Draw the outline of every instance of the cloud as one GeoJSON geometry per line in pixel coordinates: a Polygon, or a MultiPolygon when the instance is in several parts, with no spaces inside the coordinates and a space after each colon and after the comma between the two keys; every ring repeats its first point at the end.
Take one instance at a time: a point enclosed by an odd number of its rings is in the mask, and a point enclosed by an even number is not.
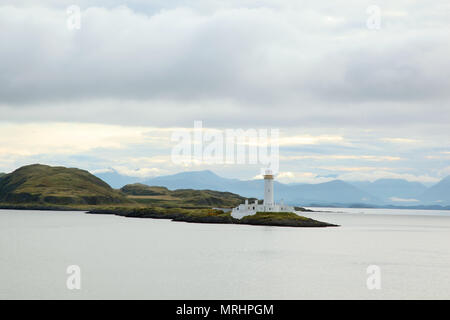
{"type": "Polygon", "coordinates": [[[386,178],[393,179],[403,179],[412,182],[419,182],[427,184],[435,183],[440,182],[441,178],[424,174],[400,173],[393,171],[388,171],[381,169],[373,169],[375,170],[360,171],[358,170],[347,173],[340,174],[338,178],[347,181],[374,181],[378,179],[386,178]]]}
{"type": "Polygon", "coordinates": [[[339,155],[327,154],[325,155],[296,155],[280,156],[280,159],[285,160],[303,160],[307,159],[318,160],[328,160],[332,161],[341,160],[354,160],[373,161],[377,162],[386,161],[398,161],[403,159],[397,156],[386,156],[380,155],[382,156],[374,155],[339,155]]]}
{"type": "Polygon", "coordinates": [[[254,2],[193,1],[157,2],[150,5],[140,1],[132,1],[129,6],[114,6],[117,2],[81,2],[82,22],[80,31],[67,31],[65,6],[49,1],[40,6],[29,6],[25,3],[7,1],[0,11],[0,34],[2,70],[0,77],[0,111],[11,120],[37,119],[58,121],[72,119],[85,122],[128,123],[143,125],[185,125],[200,116],[215,126],[223,126],[227,123],[271,125],[276,126],[288,125],[361,126],[387,126],[393,123],[408,125],[425,122],[448,123],[450,113],[440,101],[449,99],[450,83],[446,75],[450,72],[448,34],[448,22],[442,13],[445,3],[437,2],[426,8],[405,2],[400,6],[387,2],[382,3],[384,28],[375,33],[365,27],[366,8],[356,1],[344,8],[325,4],[315,4],[307,9],[293,0],[283,4],[274,1],[254,2]]]}
{"type": "Polygon", "coordinates": [[[391,197],[390,200],[394,202],[419,202],[419,200],[415,199],[407,199],[395,197],[391,197]]]}
{"type": "Polygon", "coordinates": [[[145,168],[131,169],[125,166],[114,166],[113,169],[118,172],[118,173],[126,176],[144,178],[153,177],[161,174],[162,171],[158,168],[145,168]]]}
{"type": "Polygon", "coordinates": [[[388,170],[392,168],[369,167],[371,166],[358,167],[338,166],[325,166],[319,168],[322,169],[333,171],[342,171],[347,172],[345,171],[354,172],[368,171],[381,170],[388,170]]]}
{"type": "Polygon", "coordinates": [[[394,143],[403,144],[407,144],[418,143],[422,141],[414,139],[400,138],[382,138],[381,140],[385,142],[394,143]]]}
{"type": "Polygon", "coordinates": [[[110,168],[104,168],[102,169],[97,169],[91,170],[89,171],[93,174],[110,173],[114,172],[114,169],[110,168]]]}
{"type": "Polygon", "coordinates": [[[435,160],[450,160],[450,152],[443,151],[438,154],[426,155],[425,157],[426,159],[435,160]]]}
{"type": "Polygon", "coordinates": [[[446,167],[439,169],[438,170],[439,175],[443,177],[449,176],[450,174],[450,166],[446,166],[446,167]]]}
{"type": "Polygon", "coordinates": [[[24,124],[4,123],[0,125],[0,152],[3,158],[5,155],[16,156],[29,156],[48,153],[59,154],[76,154],[86,152],[95,148],[118,149],[134,143],[138,144],[144,142],[146,129],[141,127],[128,127],[112,125],[77,123],[30,123],[24,124]]]}
{"type": "MultiPolygon", "coordinates": [[[[332,177],[322,177],[312,172],[297,172],[287,171],[283,171],[278,174],[277,173],[276,180],[283,183],[318,183],[330,181],[335,179],[332,177]]],[[[253,179],[261,179],[261,175],[258,175],[253,177],[253,179]]]]}
{"type": "Polygon", "coordinates": [[[277,176],[277,180],[284,183],[319,183],[326,182],[336,179],[332,177],[323,177],[311,172],[279,172],[281,173],[277,176]]]}
{"type": "Polygon", "coordinates": [[[344,142],[344,138],[341,136],[335,136],[323,135],[317,136],[305,135],[300,136],[294,136],[280,137],[279,141],[279,145],[282,146],[306,145],[311,145],[324,143],[335,144],[340,144],[344,142]]]}

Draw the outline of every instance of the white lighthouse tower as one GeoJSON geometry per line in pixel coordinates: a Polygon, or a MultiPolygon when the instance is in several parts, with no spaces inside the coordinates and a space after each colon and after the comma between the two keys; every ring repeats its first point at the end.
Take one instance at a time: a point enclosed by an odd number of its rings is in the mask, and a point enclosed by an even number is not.
{"type": "Polygon", "coordinates": [[[264,175],[264,205],[274,205],[274,195],[273,184],[274,178],[271,170],[266,170],[266,171],[264,175]]]}
{"type": "Polygon", "coordinates": [[[286,205],[282,202],[281,204],[276,204],[274,201],[274,175],[271,170],[266,170],[263,176],[264,178],[264,200],[263,204],[259,204],[257,199],[254,203],[250,203],[246,199],[244,204],[241,204],[237,207],[233,208],[231,215],[235,218],[240,219],[245,216],[253,215],[259,212],[295,212],[294,207],[286,205]]]}

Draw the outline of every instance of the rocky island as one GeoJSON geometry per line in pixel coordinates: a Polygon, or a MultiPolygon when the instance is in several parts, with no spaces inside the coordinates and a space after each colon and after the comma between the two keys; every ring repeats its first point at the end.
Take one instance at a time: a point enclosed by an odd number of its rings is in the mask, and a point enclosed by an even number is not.
{"type": "MultiPolygon", "coordinates": [[[[127,185],[119,190],[113,189],[101,179],[84,170],[74,168],[54,167],[37,164],[22,167],[11,173],[3,175],[0,179],[0,208],[11,209],[60,210],[69,210],[86,211],[90,214],[111,214],[133,218],[143,218],[166,219],[195,223],[245,224],[250,225],[280,226],[289,227],[329,227],[334,225],[298,215],[292,212],[261,212],[238,219],[232,217],[231,213],[227,210],[214,209],[215,207],[232,208],[247,199],[234,193],[209,190],[194,190],[190,189],[170,190],[164,187],[139,184],[127,185]]],[[[300,212],[305,209],[296,207],[300,212]]]]}
{"type": "Polygon", "coordinates": [[[196,209],[174,208],[160,208],[156,207],[148,208],[125,208],[100,208],[91,210],[87,213],[94,214],[111,214],[133,218],[142,218],[169,219],[173,221],[180,221],[194,223],[236,224],[272,226],[293,227],[331,227],[336,225],[301,216],[294,213],[280,212],[259,212],[254,215],[244,217],[241,219],[236,219],[231,216],[230,212],[226,212],[216,209],[196,209]]]}

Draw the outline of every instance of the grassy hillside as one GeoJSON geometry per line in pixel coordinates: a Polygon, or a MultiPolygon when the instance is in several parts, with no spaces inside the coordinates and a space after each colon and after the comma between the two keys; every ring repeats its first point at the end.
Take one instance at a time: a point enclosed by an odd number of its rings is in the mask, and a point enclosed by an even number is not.
{"type": "Polygon", "coordinates": [[[126,194],[129,199],[142,203],[149,204],[156,204],[162,206],[195,207],[234,207],[244,202],[246,198],[233,193],[207,190],[180,189],[172,191],[164,187],[150,186],[138,183],[124,186],[121,191],[126,194]]]}
{"type": "Polygon", "coordinates": [[[311,219],[306,217],[300,216],[294,213],[278,212],[257,212],[256,214],[248,216],[243,217],[239,222],[243,224],[258,225],[281,226],[292,227],[318,227],[337,226],[335,225],[311,219]]]}
{"type": "Polygon", "coordinates": [[[0,180],[0,202],[4,204],[28,204],[45,205],[49,204],[56,205],[93,205],[119,203],[125,203],[130,202],[119,192],[113,189],[107,184],[98,178],[86,171],[74,168],[56,167],[36,164],[22,167],[9,174],[3,176],[0,180]]]}

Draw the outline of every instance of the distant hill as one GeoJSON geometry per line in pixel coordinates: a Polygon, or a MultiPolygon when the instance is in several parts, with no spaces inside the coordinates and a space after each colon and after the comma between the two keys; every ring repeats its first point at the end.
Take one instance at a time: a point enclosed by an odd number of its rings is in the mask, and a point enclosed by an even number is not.
{"type": "Polygon", "coordinates": [[[365,181],[355,182],[351,182],[351,184],[368,193],[380,199],[384,202],[389,203],[398,203],[394,199],[416,199],[420,195],[427,190],[426,186],[418,182],[410,182],[406,180],[400,179],[380,179],[373,182],[365,181]]]}
{"type": "Polygon", "coordinates": [[[320,203],[324,205],[331,204],[351,204],[355,203],[378,204],[381,202],[378,198],[366,192],[365,192],[350,184],[341,180],[335,180],[317,184],[306,184],[291,186],[283,185],[278,187],[279,191],[286,201],[293,203],[294,202],[303,205],[308,205],[314,203],[320,203]]]}
{"type": "Polygon", "coordinates": [[[171,175],[161,176],[144,180],[143,183],[149,185],[153,185],[164,186],[170,189],[210,189],[224,191],[228,191],[229,186],[235,182],[239,184],[240,180],[234,179],[229,179],[221,177],[209,170],[202,171],[197,171],[183,172],[171,175]]]}
{"type": "Polygon", "coordinates": [[[233,193],[208,190],[178,189],[172,191],[165,187],[151,186],[143,184],[138,183],[126,185],[120,190],[131,199],[143,203],[150,203],[166,206],[177,206],[181,207],[192,206],[204,206],[227,207],[234,207],[245,201],[245,198],[239,195],[233,193]]]}
{"type": "MultiPolygon", "coordinates": [[[[275,200],[279,201],[282,199],[287,203],[295,205],[308,205],[313,203],[332,204],[360,203],[379,204],[381,200],[369,194],[348,183],[338,180],[317,184],[284,184],[277,181],[274,182],[275,196],[275,200]]],[[[158,177],[146,180],[145,183],[149,185],[157,185],[166,187],[170,189],[186,188],[197,189],[211,189],[221,191],[227,191],[235,193],[245,197],[263,198],[263,190],[264,182],[262,179],[254,180],[243,180],[223,178],[208,170],[202,171],[184,172],[172,175],[158,177]]]]}
{"type": "MultiPolygon", "coordinates": [[[[276,201],[284,200],[288,204],[305,206],[316,205],[371,207],[387,207],[391,206],[411,208],[415,207],[422,208],[429,207],[436,210],[440,206],[450,206],[450,176],[434,186],[429,188],[418,182],[410,182],[400,179],[380,179],[374,182],[348,182],[337,180],[317,184],[301,183],[284,184],[277,181],[274,182],[275,196],[276,201]]],[[[244,197],[262,199],[264,182],[262,179],[254,180],[240,180],[221,177],[209,170],[185,172],[142,180],[141,182],[147,185],[160,186],[173,190],[177,189],[214,190],[238,194],[244,197]]],[[[138,178],[127,177],[114,172],[114,181],[127,181],[131,183],[138,178]]],[[[106,178],[107,183],[111,181],[106,178]]]]}
{"type": "Polygon", "coordinates": [[[447,177],[441,180],[441,181],[427,189],[425,192],[418,197],[422,202],[426,204],[443,205],[450,205],[450,176],[447,177]]]}
{"type": "Polygon", "coordinates": [[[128,202],[126,198],[102,180],[86,171],[73,168],[57,167],[53,167],[45,165],[36,164],[22,167],[9,174],[3,176],[0,180],[0,202],[11,204],[43,204],[66,205],[81,205],[86,204],[90,205],[119,203],[128,202]]]}
{"type": "Polygon", "coordinates": [[[95,175],[104,181],[105,181],[112,187],[116,189],[119,189],[124,186],[128,184],[138,183],[143,181],[143,179],[122,175],[115,170],[113,169],[109,169],[108,171],[95,173],[95,175]]]}

